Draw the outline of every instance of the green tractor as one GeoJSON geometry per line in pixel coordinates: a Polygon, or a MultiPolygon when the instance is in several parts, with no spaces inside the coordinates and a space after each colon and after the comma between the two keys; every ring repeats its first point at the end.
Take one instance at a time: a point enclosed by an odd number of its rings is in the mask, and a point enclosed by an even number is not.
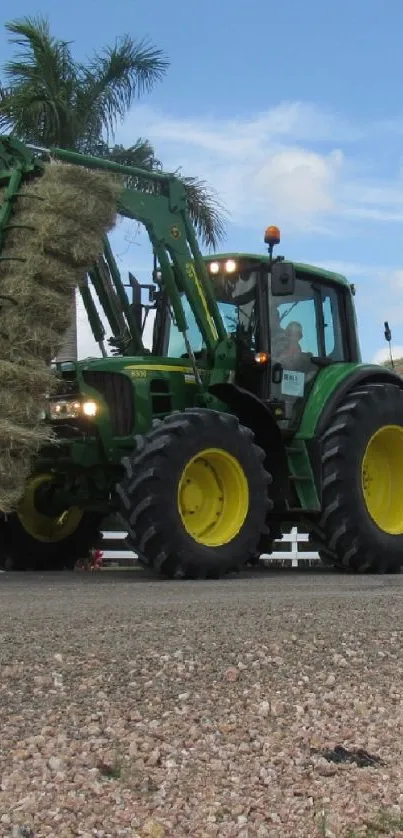
{"type": "Polygon", "coordinates": [[[280,238],[277,227],[266,229],[267,254],[226,253],[202,258],[188,213],[184,189],[174,176],[147,172],[52,148],[50,157],[130,178],[131,186],[121,190],[117,212],[145,224],[154,252],[153,282],[143,288],[131,274],[132,301],[127,295],[106,238],[103,257],[88,277],[111,329],[114,356],[105,356],[105,333],[86,279],[80,289],[91,327],[105,357],[57,364],[59,390],[49,398],[47,417],[57,440],[40,451],[33,475],[16,510],[3,521],[3,538],[12,567],[54,567],[71,564],[95,542],[104,517],[117,514],[127,534],[127,542],[145,566],[166,577],[215,578],[257,561],[260,554],[270,552],[283,529],[296,525],[310,533],[324,563],[346,571],[375,573],[398,572],[403,561],[403,513],[399,493],[403,471],[403,382],[393,371],[361,361],[353,299],[354,290],[343,276],[308,265],[288,262],[272,253],[280,238]],[[154,308],[152,348],[146,350],[142,338],[147,312],[154,308]]]}

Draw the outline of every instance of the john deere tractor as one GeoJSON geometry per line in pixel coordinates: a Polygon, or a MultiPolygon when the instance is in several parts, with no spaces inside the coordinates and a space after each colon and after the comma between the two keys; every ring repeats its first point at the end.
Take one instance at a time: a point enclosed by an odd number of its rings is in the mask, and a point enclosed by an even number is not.
{"type": "Polygon", "coordinates": [[[2,529],[15,566],[53,567],[74,561],[96,537],[103,516],[117,514],[131,546],[143,564],[166,577],[213,578],[240,569],[271,548],[283,529],[295,524],[309,531],[324,563],[350,572],[397,572],[403,562],[403,514],[400,493],[403,475],[403,381],[390,370],[361,362],[351,285],[343,276],[273,255],[280,238],[278,229],[270,226],[265,233],[266,253],[227,253],[202,258],[188,212],[184,187],[174,176],[147,172],[52,148],[48,157],[125,176],[133,186],[121,190],[118,213],[144,223],[155,255],[152,282],[143,289],[131,274],[132,300],[126,293],[107,239],[103,257],[80,288],[90,323],[105,357],[57,364],[60,388],[49,399],[46,421],[53,427],[57,441],[42,448],[23,498],[2,529]],[[109,322],[114,355],[105,356],[103,327],[94,304],[94,292],[109,322]],[[141,335],[148,309],[154,308],[153,347],[145,349],[141,335]]]}

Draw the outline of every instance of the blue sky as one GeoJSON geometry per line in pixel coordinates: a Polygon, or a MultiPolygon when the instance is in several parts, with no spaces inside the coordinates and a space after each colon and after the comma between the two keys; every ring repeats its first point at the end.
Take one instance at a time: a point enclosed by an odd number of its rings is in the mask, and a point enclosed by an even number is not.
{"type": "MultiPolygon", "coordinates": [[[[373,360],[383,348],[383,320],[390,319],[396,353],[403,355],[403,256],[401,246],[403,226],[403,69],[403,3],[390,0],[383,6],[374,0],[340,0],[336,3],[290,0],[275,4],[254,0],[246,4],[208,0],[202,3],[122,0],[101,4],[92,0],[72,0],[67,4],[19,0],[13,16],[48,14],[54,33],[75,42],[76,55],[82,57],[119,35],[148,36],[170,57],[171,65],[165,80],[135,108],[117,132],[117,141],[132,143],[140,136],[149,137],[168,170],[182,165],[183,171],[207,179],[216,189],[231,213],[224,249],[263,252],[262,235],[267,224],[278,224],[282,231],[281,251],[285,256],[343,271],[358,286],[356,299],[364,360],[373,360]]],[[[117,252],[122,269],[130,267],[143,279],[150,264],[143,237],[126,231],[116,236],[117,252]]],[[[0,57],[3,61],[11,54],[3,28],[0,33],[0,57]]]]}

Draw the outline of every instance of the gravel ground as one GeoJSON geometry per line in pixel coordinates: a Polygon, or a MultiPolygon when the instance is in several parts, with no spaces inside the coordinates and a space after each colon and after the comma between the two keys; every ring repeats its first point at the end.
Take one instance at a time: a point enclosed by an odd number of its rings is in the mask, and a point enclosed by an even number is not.
{"type": "Polygon", "coordinates": [[[350,577],[314,572],[265,572],[214,583],[148,581],[141,573],[107,573],[40,576],[7,574],[0,576],[0,629],[1,641],[0,836],[132,838],[240,838],[390,835],[403,837],[403,700],[402,611],[403,577],[350,577]],[[310,749],[331,749],[340,744],[348,749],[365,749],[384,763],[368,767],[331,763],[310,749]]]}

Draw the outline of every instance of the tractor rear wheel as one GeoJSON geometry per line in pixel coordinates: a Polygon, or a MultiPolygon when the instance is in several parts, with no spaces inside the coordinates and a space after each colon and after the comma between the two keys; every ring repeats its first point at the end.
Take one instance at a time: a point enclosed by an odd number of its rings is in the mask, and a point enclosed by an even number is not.
{"type": "Polygon", "coordinates": [[[29,482],[25,494],[16,511],[1,522],[0,529],[1,544],[0,567],[5,570],[23,571],[28,570],[49,571],[73,569],[78,559],[87,557],[91,548],[99,544],[101,536],[100,527],[104,516],[94,512],[84,512],[77,508],[68,509],[58,517],[47,516],[35,508],[35,492],[45,483],[51,482],[52,476],[45,474],[35,475],[29,482]]]}
{"type": "Polygon", "coordinates": [[[144,436],[136,438],[137,447],[134,455],[125,461],[126,476],[117,489],[121,502],[120,518],[128,534],[128,543],[146,566],[168,577],[197,578],[213,578],[242,568],[250,557],[256,554],[261,535],[266,531],[266,515],[272,507],[267,488],[272,479],[263,467],[264,453],[254,442],[253,432],[240,424],[235,416],[206,409],[193,408],[182,412],[174,412],[162,421],[154,421],[152,430],[144,436]]]}
{"type": "Polygon", "coordinates": [[[403,504],[401,498],[403,479],[403,390],[392,384],[370,384],[360,386],[344,398],[322,438],[322,513],[318,527],[310,538],[318,546],[322,562],[347,571],[373,573],[397,573],[403,564],[403,504]]]}

